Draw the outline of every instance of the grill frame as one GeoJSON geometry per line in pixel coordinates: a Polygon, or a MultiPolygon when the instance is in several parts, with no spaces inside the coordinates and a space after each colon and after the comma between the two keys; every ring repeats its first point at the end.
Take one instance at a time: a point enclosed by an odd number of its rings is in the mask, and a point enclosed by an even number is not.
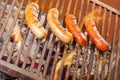
{"type": "MultiPolygon", "coordinates": [[[[109,41],[109,38],[108,38],[112,32],[110,33],[109,33],[111,29],[110,28],[111,20],[113,19],[111,15],[115,15],[115,19],[114,25],[117,27],[113,27],[113,37],[111,39],[113,40],[110,40],[112,47],[110,54],[110,58],[108,71],[108,75],[107,80],[109,80],[111,79],[112,69],[112,63],[114,54],[114,47],[117,46],[116,55],[116,60],[115,69],[114,80],[118,79],[117,78],[118,64],[119,60],[120,46],[120,36],[119,38],[120,32],[120,28],[116,26],[120,26],[119,21],[120,23],[120,11],[117,10],[97,0],[88,0],[85,2],[84,0],[78,1],[80,0],[76,0],[76,1],[75,3],[74,0],[70,0],[69,2],[66,0],[61,0],[57,2],[57,0],[44,0],[42,3],[42,0],[41,0],[37,2],[42,5],[40,7],[40,12],[38,17],[39,21],[41,19],[41,15],[45,12],[47,13],[48,10],[52,7],[56,7],[59,9],[60,13],[60,20],[63,25],[64,26],[65,26],[64,22],[62,20],[66,14],[71,13],[76,14],[77,16],[77,12],[75,13],[77,6],[73,9],[70,6],[73,4],[77,5],[80,3],[76,3],[79,2],[81,2],[80,8],[81,10],[78,14],[78,24],[80,24],[81,18],[89,12],[89,8],[91,4],[91,11],[94,10],[97,5],[98,5],[99,9],[102,10],[103,10],[103,21],[97,26],[101,26],[102,29],[98,28],[102,36],[108,41],[109,41]],[[109,15],[108,24],[107,35],[104,34],[105,24],[105,18],[108,11],[109,15]],[[82,4],[86,4],[87,5],[84,13],[80,12],[84,10],[84,5],[82,4]],[[116,38],[117,31],[119,31],[119,33],[118,38],[116,38]],[[68,4],[67,9],[65,5],[65,4],[68,4]],[[62,4],[64,5],[61,5],[62,4]]],[[[39,40],[37,41],[38,45],[36,45],[35,53],[33,61],[31,66],[30,67],[30,72],[24,70],[26,63],[23,64],[21,69],[17,66],[19,61],[20,54],[22,53],[23,47],[25,43],[27,36],[24,39],[24,43],[23,41],[22,46],[18,52],[18,56],[16,61],[15,64],[11,64],[10,61],[16,43],[13,43],[11,48],[9,52],[9,56],[7,60],[7,61],[0,60],[0,71],[10,74],[13,76],[21,77],[21,78],[25,79],[29,77],[29,78],[34,79],[38,79],[43,80],[43,78],[45,78],[47,73],[47,69],[49,65],[50,57],[51,57],[54,46],[54,45],[56,38],[54,35],[51,42],[51,47],[48,53],[48,57],[46,61],[45,69],[43,73],[42,77],[39,77],[40,67],[41,69],[43,58],[44,58],[47,47],[48,42],[49,44],[50,38],[53,35],[50,30],[47,32],[51,34],[44,40],[46,41],[43,47],[41,59],[38,67],[39,67],[36,75],[32,76],[33,74],[32,70],[33,72],[34,62],[36,57],[39,50],[39,45],[42,40],[39,40]],[[14,71],[14,72],[12,75],[11,72],[14,71]],[[18,74],[20,75],[15,75],[18,74]]],[[[98,77],[98,73],[99,61],[102,56],[102,65],[101,80],[104,80],[105,76],[105,69],[106,59],[108,55],[107,52],[102,52],[103,53],[103,57],[100,53],[101,53],[101,51],[97,50],[96,59],[95,66],[95,70],[94,79],[96,80],[98,77]]],[[[79,54],[77,54],[75,70],[73,80],[75,80],[78,66],[79,59],[78,59],[81,54],[81,52],[84,51],[82,65],[81,70],[80,74],[81,73],[80,79],[82,79],[84,77],[84,73],[85,65],[87,57],[88,46],[85,46],[85,49],[83,50],[80,46],[78,46],[78,50],[75,51],[79,54]]],[[[18,9],[15,16],[14,17],[14,22],[13,20],[11,27],[10,25],[10,30],[8,34],[7,39],[4,41],[2,49],[0,53],[0,58],[2,58],[2,54],[3,55],[7,45],[9,43],[10,37],[9,35],[12,33],[12,29],[13,29],[15,25],[17,20],[20,13],[20,11],[23,6],[23,1],[25,0],[22,0],[18,9]]],[[[90,44],[91,46],[91,53],[93,53],[94,54],[90,54],[90,60],[88,69],[87,80],[89,80],[89,79],[91,75],[92,66],[95,54],[94,52],[95,48],[96,47],[92,44],[90,44]]],[[[56,56],[51,69],[52,70],[50,74],[50,80],[54,79],[52,78],[54,74],[55,64],[57,63],[58,57],[60,51],[60,47],[62,43],[62,42],[59,41],[57,45],[56,52],[55,56],[56,56]]],[[[6,17],[6,19],[4,23],[2,24],[2,28],[0,32],[0,38],[2,38],[3,33],[5,29],[9,18],[10,18],[12,11],[14,5],[16,0],[13,0],[11,7],[6,17]]],[[[26,57],[28,56],[32,47],[32,44],[35,37],[33,34],[29,43],[29,46],[26,52],[26,57]]],[[[9,0],[6,0],[5,4],[3,7],[2,13],[0,15],[0,20],[2,16],[3,15],[6,8],[6,6],[9,0]]],[[[73,50],[76,49],[76,45],[77,46],[74,42],[71,42],[69,47],[73,50]]],[[[66,54],[68,47],[69,46],[65,46],[64,48],[63,55],[63,59],[66,54]]],[[[67,67],[67,70],[65,80],[69,80],[68,79],[67,75],[69,75],[69,71],[70,67],[67,67]]],[[[21,28],[22,28],[24,21],[24,14],[21,20],[21,28]]],[[[47,26],[47,22],[46,17],[43,24],[43,26],[47,26]]],[[[63,65],[60,72],[60,80],[62,77],[63,65]]],[[[28,33],[25,35],[28,35],[29,29],[27,29],[26,33],[28,33]]],[[[25,62],[27,61],[27,58],[25,58],[25,62]]]]}

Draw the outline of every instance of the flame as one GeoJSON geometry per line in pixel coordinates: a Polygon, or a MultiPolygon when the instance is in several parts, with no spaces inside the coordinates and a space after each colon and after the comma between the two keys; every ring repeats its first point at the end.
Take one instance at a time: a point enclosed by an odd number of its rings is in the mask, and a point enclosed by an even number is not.
{"type": "Polygon", "coordinates": [[[89,13],[83,18],[81,23],[80,24],[80,30],[81,30],[85,21],[90,20],[94,20],[97,24],[101,19],[102,21],[103,17],[99,16],[100,10],[99,9],[95,9],[95,10],[89,13]]]}
{"type": "Polygon", "coordinates": [[[63,66],[67,66],[65,65],[70,66],[71,66],[73,57],[75,55],[75,51],[70,51],[72,52],[65,57],[67,58],[63,58],[59,61],[58,62],[56,66],[54,78],[54,80],[58,80],[58,74],[62,64],[63,63],[63,66]],[[64,61],[64,63],[62,62],[64,61]]]}

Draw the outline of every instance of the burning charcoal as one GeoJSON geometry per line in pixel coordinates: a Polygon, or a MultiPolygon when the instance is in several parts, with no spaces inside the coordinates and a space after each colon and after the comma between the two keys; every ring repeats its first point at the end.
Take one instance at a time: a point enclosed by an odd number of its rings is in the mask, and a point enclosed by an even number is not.
{"type": "Polygon", "coordinates": [[[37,69],[39,65],[39,63],[35,62],[34,67],[34,69],[37,69]]]}
{"type": "MultiPolygon", "coordinates": [[[[49,50],[47,47],[44,57],[44,60],[46,60],[48,56],[49,50]]],[[[55,49],[53,49],[52,54],[52,56],[54,56],[56,52],[55,49]]],[[[43,48],[41,45],[40,50],[41,53],[43,49],[43,48]]]]}
{"type": "Polygon", "coordinates": [[[74,76],[69,76],[68,80],[72,80],[72,77],[74,76]]]}
{"type": "Polygon", "coordinates": [[[2,56],[2,58],[1,59],[5,61],[7,60],[7,56],[2,56]]]}
{"type": "Polygon", "coordinates": [[[65,79],[65,77],[67,69],[67,66],[63,68],[63,71],[61,77],[62,75],[61,80],[63,80],[65,79]]]}
{"type": "Polygon", "coordinates": [[[47,71],[48,75],[51,71],[51,70],[54,60],[54,56],[51,56],[49,64],[47,71]]]}

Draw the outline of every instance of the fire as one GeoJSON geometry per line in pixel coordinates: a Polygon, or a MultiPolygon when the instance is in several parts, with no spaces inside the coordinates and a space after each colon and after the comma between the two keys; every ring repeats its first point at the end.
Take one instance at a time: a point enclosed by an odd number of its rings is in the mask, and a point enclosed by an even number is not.
{"type": "Polygon", "coordinates": [[[75,51],[71,51],[71,53],[66,56],[67,57],[63,58],[57,63],[55,71],[54,80],[58,80],[58,74],[62,64],[63,63],[63,66],[67,66],[65,65],[70,66],[71,66],[73,57],[75,55],[75,51]],[[62,62],[64,61],[64,63],[62,62]]]}
{"type": "Polygon", "coordinates": [[[101,19],[102,21],[102,17],[100,16],[99,15],[100,10],[99,9],[95,9],[95,10],[89,13],[83,18],[81,23],[80,24],[80,29],[82,29],[84,22],[91,19],[92,20],[94,20],[97,24],[101,19]]]}

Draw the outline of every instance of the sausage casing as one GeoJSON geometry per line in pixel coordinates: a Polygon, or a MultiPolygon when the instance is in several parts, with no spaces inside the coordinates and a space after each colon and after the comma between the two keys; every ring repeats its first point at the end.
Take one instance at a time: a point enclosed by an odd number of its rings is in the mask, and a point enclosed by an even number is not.
{"type": "Polygon", "coordinates": [[[38,5],[34,2],[32,2],[28,4],[25,11],[25,18],[28,25],[28,26],[34,35],[38,37],[36,38],[40,38],[40,39],[47,36],[47,32],[42,26],[37,18],[36,14],[37,15],[38,8],[39,9],[38,5]]]}
{"type": "Polygon", "coordinates": [[[70,14],[68,14],[65,18],[65,22],[68,29],[71,33],[72,34],[74,39],[78,44],[82,46],[86,44],[87,44],[87,39],[84,35],[80,30],[78,26],[77,21],[74,15],[70,14]]]}
{"type": "Polygon", "coordinates": [[[48,24],[51,30],[55,35],[56,37],[57,35],[57,38],[61,40],[63,42],[67,44],[68,43],[73,39],[72,34],[69,32],[64,28],[63,27],[60,23],[58,19],[59,13],[57,9],[55,8],[53,8],[49,10],[48,13],[47,18],[48,24]]]}
{"type": "Polygon", "coordinates": [[[93,21],[95,20],[89,20],[85,21],[85,24],[86,30],[89,36],[98,49],[103,50],[101,51],[105,51],[109,49],[111,47],[109,45],[100,34],[97,29],[96,26],[95,22],[93,21]]]}

